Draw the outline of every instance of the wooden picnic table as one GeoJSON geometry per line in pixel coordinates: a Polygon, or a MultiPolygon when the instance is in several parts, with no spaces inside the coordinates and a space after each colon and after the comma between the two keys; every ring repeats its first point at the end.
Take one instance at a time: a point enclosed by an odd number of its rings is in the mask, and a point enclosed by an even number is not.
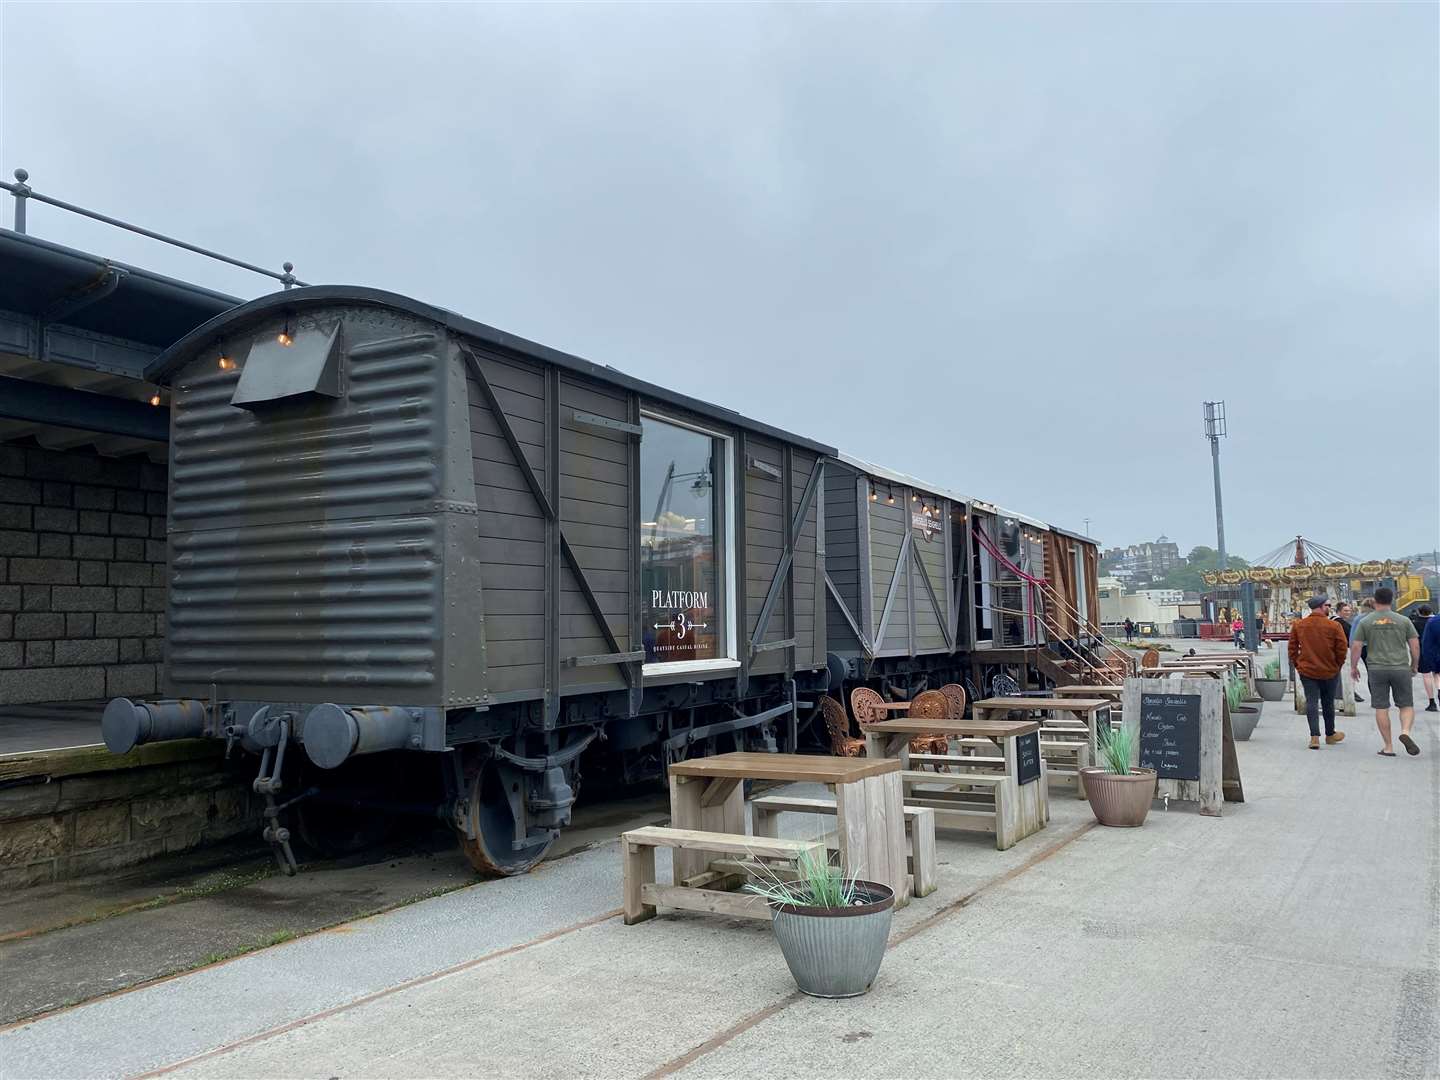
{"type": "Polygon", "coordinates": [[[1255,658],[1253,654],[1242,652],[1224,652],[1222,653],[1197,653],[1193,656],[1183,655],[1162,662],[1162,664],[1185,665],[1201,665],[1222,664],[1238,668],[1249,676],[1253,676],[1255,658]]]}
{"type": "Polygon", "coordinates": [[[1073,685],[1056,687],[1053,692],[1056,696],[1081,698],[1092,697],[1109,698],[1117,702],[1121,699],[1123,692],[1123,685],[1107,685],[1073,685]]]}
{"type": "Polygon", "coordinates": [[[1098,760],[1102,741],[1099,734],[1102,727],[1108,727],[1115,702],[1105,697],[1010,697],[984,699],[972,705],[972,711],[978,716],[993,712],[1005,713],[1016,710],[1044,710],[1056,713],[1069,713],[1086,725],[1092,762],[1098,760]]]}
{"type": "MultiPolygon", "coordinates": [[[[668,766],[672,823],[675,828],[739,834],[747,833],[743,783],[744,779],[820,783],[833,790],[837,809],[837,827],[841,865],[845,873],[888,885],[895,891],[897,907],[907,903],[910,896],[904,825],[900,761],[756,752],[733,752],[679,762],[668,766]]],[[[674,851],[676,882],[701,875],[708,867],[704,852],[674,851]]]]}
{"type": "Polygon", "coordinates": [[[1232,669],[1228,665],[1171,665],[1160,667],[1141,669],[1138,673],[1140,677],[1156,678],[1162,677],[1191,675],[1196,676],[1208,676],[1222,681],[1225,674],[1232,669]]]}
{"type": "Polygon", "coordinates": [[[863,725],[868,760],[900,760],[906,769],[901,778],[906,789],[905,804],[932,807],[942,827],[993,830],[997,848],[1003,850],[1044,827],[1050,815],[1045,767],[1035,738],[1034,757],[1038,774],[1021,783],[1019,738],[1039,734],[1039,721],[988,720],[978,715],[971,719],[904,717],[863,725]],[[969,758],[957,755],[911,755],[908,743],[915,735],[991,739],[999,744],[999,758],[969,758]],[[937,768],[934,774],[909,769],[915,757],[937,768]],[[987,789],[984,795],[972,790],[956,793],[955,787],[987,789]],[[987,798],[993,798],[994,810],[988,808],[987,798]]]}

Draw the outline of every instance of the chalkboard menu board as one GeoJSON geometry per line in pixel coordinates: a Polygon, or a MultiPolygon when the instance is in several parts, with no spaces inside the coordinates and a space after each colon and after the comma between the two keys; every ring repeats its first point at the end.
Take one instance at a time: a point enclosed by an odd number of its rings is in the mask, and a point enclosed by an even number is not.
{"type": "Polygon", "coordinates": [[[1160,779],[1200,780],[1200,723],[1201,699],[1199,695],[1184,694],[1142,693],[1139,738],[1139,766],[1153,768],[1160,779]]]}
{"type": "Polygon", "coordinates": [[[1018,784],[1023,785],[1038,780],[1041,775],[1041,766],[1039,736],[1036,731],[1016,738],[1018,784]]]}

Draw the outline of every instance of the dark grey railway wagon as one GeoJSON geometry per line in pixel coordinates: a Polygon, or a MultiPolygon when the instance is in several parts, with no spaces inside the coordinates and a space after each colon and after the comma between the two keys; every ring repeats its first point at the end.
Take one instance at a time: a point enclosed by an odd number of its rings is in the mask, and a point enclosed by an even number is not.
{"type": "Polygon", "coordinates": [[[896,673],[910,678],[923,675],[928,664],[915,658],[933,658],[928,666],[947,671],[954,666],[953,654],[967,650],[970,623],[963,572],[967,564],[966,502],[962,496],[843,454],[825,470],[827,637],[832,658],[832,680],[843,672],[845,679],[863,681],[896,673]]]}
{"type": "Polygon", "coordinates": [[[172,392],[166,688],[174,703],[111,702],[104,728],[114,751],[148,740],[204,734],[229,739],[263,755],[256,788],[271,799],[269,839],[287,840],[275,792],[295,793],[312,824],[321,817],[328,773],[350,777],[345,814],[355,805],[386,806],[386,769],[364,755],[387,750],[434,751],[443,792],[437,801],[478,867],[510,873],[529,868],[570,818],[580,754],[602,737],[606,764],[633,780],[726,737],[729,745],[794,745],[797,695],[827,684],[822,529],[828,447],[406,298],[358,287],[311,287],[275,294],[231,310],[188,335],[159,358],[148,375],[172,392]],[[307,779],[292,787],[283,766],[286,746],[303,746],[307,779]]]}

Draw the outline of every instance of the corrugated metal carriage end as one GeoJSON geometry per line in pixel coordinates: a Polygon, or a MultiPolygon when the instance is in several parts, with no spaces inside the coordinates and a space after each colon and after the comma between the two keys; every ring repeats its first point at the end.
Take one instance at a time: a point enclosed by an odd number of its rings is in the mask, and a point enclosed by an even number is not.
{"type": "MultiPolygon", "coordinates": [[[[113,702],[104,725],[112,749],[185,734],[224,737],[262,755],[256,786],[271,804],[267,833],[288,868],[288,834],[273,795],[286,785],[285,748],[300,744],[305,772],[363,770],[365,755],[386,750],[452,751],[439,758],[440,809],[479,868],[512,873],[532,865],[570,816],[581,752],[627,781],[658,772],[669,759],[718,745],[777,745],[795,745],[798,694],[824,688],[822,474],[830,449],[406,299],[351,288],[301,289],[240,306],[197,330],[157,360],[154,377],[173,385],[167,683],[176,703],[113,702]],[[671,482],[684,453],[699,454],[682,496],[671,482]],[[659,505],[642,507],[672,451],[659,505]]],[[[318,795],[295,807],[316,833],[327,815],[318,795]]]]}

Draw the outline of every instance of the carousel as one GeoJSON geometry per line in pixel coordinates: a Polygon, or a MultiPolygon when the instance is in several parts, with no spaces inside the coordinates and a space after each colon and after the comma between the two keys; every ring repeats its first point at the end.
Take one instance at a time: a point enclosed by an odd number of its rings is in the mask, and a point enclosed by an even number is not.
{"type": "Polygon", "coordinates": [[[1430,598],[1422,576],[1410,574],[1407,560],[1360,560],[1298,535],[1246,568],[1202,573],[1204,583],[1216,591],[1206,598],[1213,604],[1216,622],[1224,624],[1239,615],[1239,591],[1247,581],[1254,584],[1257,612],[1264,621],[1265,633],[1272,635],[1287,635],[1291,622],[1307,613],[1305,601],[1313,595],[1327,595],[1337,602],[1346,601],[1358,604],[1382,584],[1394,583],[1397,611],[1430,598]]]}

